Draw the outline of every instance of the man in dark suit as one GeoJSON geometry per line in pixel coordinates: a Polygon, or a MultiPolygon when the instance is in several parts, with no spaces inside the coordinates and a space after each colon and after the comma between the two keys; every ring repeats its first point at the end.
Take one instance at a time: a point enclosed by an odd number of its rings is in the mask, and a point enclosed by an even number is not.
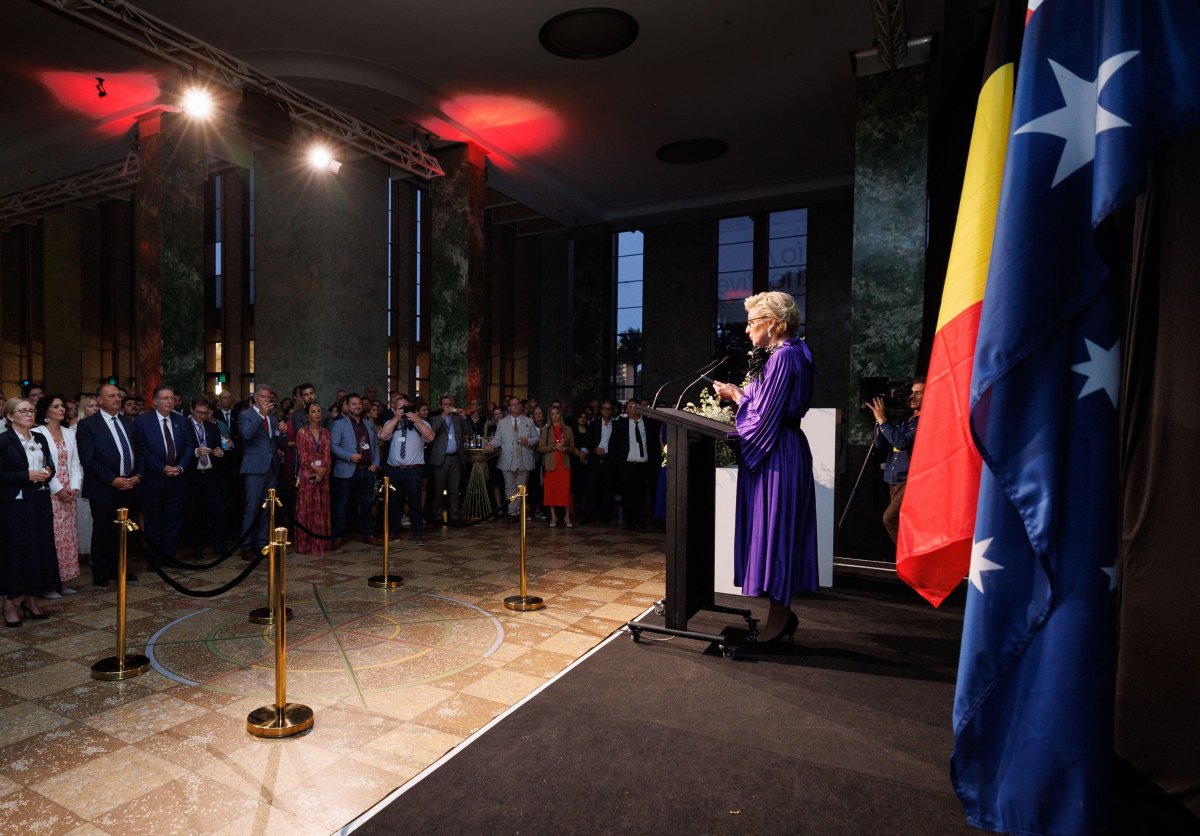
{"type": "Polygon", "coordinates": [[[440,400],[441,414],[430,418],[430,424],[434,432],[434,440],[426,446],[426,461],[430,475],[430,487],[427,497],[426,520],[438,526],[442,517],[443,497],[447,500],[449,522],[454,523],[459,520],[460,500],[460,489],[463,471],[461,450],[472,433],[471,425],[457,413],[455,398],[447,393],[440,400]]]}
{"type": "Polygon", "coordinates": [[[622,515],[625,527],[632,530],[646,530],[645,509],[649,486],[661,463],[661,451],[658,426],[642,416],[639,411],[637,400],[632,398],[626,404],[624,416],[616,422],[612,435],[612,455],[620,469],[620,484],[622,515]]]}
{"type": "Polygon", "coordinates": [[[595,520],[607,525],[611,520],[612,506],[619,474],[619,463],[612,454],[612,435],[618,423],[614,420],[612,402],[605,400],[598,408],[598,416],[589,423],[588,431],[580,446],[588,450],[587,487],[583,515],[581,522],[585,524],[595,520]]]}
{"type": "Polygon", "coordinates": [[[218,470],[218,463],[224,458],[219,427],[211,418],[212,412],[208,399],[202,394],[192,397],[189,416],[184,424],[195,445],[195,453],[185,471],[185,518],[188,538],[192,545],[194,559],[199,560],[204,557],[206,543],[210,544],[214,552],[221,552],[224,547],[224,536],[227,525],[225,517],[225,487],[222,473],[218,470]]]}
{"type": "Polygon", "coordinates": [[[144,536],[155,560],[174,559],[182,523],[184,491],[184,473],[192,459],[195,447],[194,438],[186,429],[183,416],[174,410],[175,392],[171,386],[157,386],[152,393],[152,409],[139,414],[134,422],[135,441],[140,447],[144,457],[142,506],[144,518],[144,536]]]}
{"type": "MultiPolygon", "coordinates": [[[[249,529],[264,502],[269,489],[276,487],[280,466],[277,454],[278,420],[271,414],[274,410],[273,391],[263,383],[255,387],[251,408],[242,411],[238,416],[237,422],[242,454],[241,469],[245,499],[242,531],[249,529]]],[[[269,513],[264,509],[255,530],[248,535],[243,551],[243,559],[250,559],[268,543],[269,513]]]]}
{"type": "MultiPolygon", "coordinates": [[[[142,454],[136,445],[133,422],[120,414],[121,396],[117,387],[107,384],[100,387],[97,394],[100,411],[80,421],[77,427],[77,443],[80,462],[84,471],[83,496],[89,500],[94,522],[91,546],[92,579],[95,586],[106,588],[118,572],[117,533],[114,523],[118,507],[128,507],[130,518],[135,518],[139,509],[140,485],[143,469],[142,454]]],[[[136,580],[136,575],[128,573],[127,580],[136,580]]]]}

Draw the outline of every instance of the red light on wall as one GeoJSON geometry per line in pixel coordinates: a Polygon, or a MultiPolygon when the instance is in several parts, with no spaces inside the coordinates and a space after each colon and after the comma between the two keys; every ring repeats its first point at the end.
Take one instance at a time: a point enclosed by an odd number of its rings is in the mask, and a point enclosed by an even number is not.
{"type": "MultiPolygon", "coordinates": [[[[484,145],[488,146],[494,161],[496,152],[512,157],[539,152],[554,144],[563,134],[562,119],[551,110],[536,102],[515,96],[488,94],[461,94],[445,101],[442,106],[443,113],[484,145]]],[[[434,118],[426,122],[424,126],[442,138],[453,140],[473,138],[454,128],[444,120],[434,118]]]]}
{"type": "Polygon", "coordinates": [[[48,70],[37,74],[38,79],[60,104],[100,123],[98,129],[105,133],[120,134],[132,125],[135,116],[157,104],[160,94],[159,79],[151,73],[139,72],[111,73],[99,70],[83,72],[48,70]],[[97,81],[103,77],[102,87],[97,81]],[[101,88],[106,95],[98,95],[101,88]]]}

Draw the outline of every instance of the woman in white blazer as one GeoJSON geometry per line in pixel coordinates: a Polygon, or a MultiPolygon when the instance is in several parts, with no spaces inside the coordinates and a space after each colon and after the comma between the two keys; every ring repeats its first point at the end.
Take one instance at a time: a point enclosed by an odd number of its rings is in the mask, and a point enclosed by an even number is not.
{"type": "MultiPolygon", "coordinates": [[[[79,545],[77,521],[77,500],[82,487],[83,473],[78,454],[74,428],[66,426],[64,422],[66,413],[65,398],[61,395],[42,396],[36,407],[34,432],[44,435],[49,442],[56,470],[50,484],[54,526],[54,540],[57,553],[60,579],[64,582],[79,577],[79,545]]],[[[51,599],[75,593],[74,589],[64,585],[44,596],[51,599]]]]}

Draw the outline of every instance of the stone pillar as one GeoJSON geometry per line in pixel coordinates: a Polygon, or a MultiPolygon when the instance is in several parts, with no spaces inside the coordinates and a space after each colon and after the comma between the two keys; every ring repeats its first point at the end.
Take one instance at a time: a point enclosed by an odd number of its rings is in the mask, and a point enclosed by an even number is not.
{"type": "MultiPolygon", "coordinates": [[[[927,70],[922,66],[858,79],[856,112],[853,262],[851,301],[851,400],[845,407],[857,415],[858,380],[864,377],[910,378],[914,373],[921,339],[926,235],[928,116],[927,70]]],[[[868,425],[861,421],[852,423],[854,442],[867,443],[868,425]]]]}
{"type": "Polygon", "coordinates": [[[203,280],[203,228],[205,162],[199,133],[179,114],[153,113],[138,121],[142,178],[135,192],[135,266],[137,309],[138,390],[147,397],[163,381],[186,394],[201,391],[204,383],[203,280]]]}
{"type": "Polygon", "coordinates": [[[239,400],[245,397],[247,392],[243,376],[247,370],[246,346],[248,342],[248,323],[244,322],[243,311],[244,300],[248,297],[245,253],[247,249],[246,236],[248,225],[245,215],[249,173],[246,169],[232,169],[222,174],[222,228],[221,233],[224,255],[222,269],[223,287],[221,317],[222,361],[221,371],[227,375],[226,388],[231,388],[239,400]]]}
{"type": "Polygon", "coordinates": [[[612,232],[607,226],[593,226],[576,230],[572,263],[572,343],[573,359],[568,406],[571,410],[585,405],[592,399],[608,397],[611,393],[613,342],[612,322],[613,296],[612,232]]]}
{"type": "Polygon", "coordinates": [[[262,149],[255,156],[255,303],[254,308],[255,382],[271,385],[282,399],[298,383],[313,382],[323,405],[329,405],[338,387],[355,391],[369,382],[385,392],[387,337],[387,168],[377,160],[365,159],[344,163],[338,175],[314,171],[294,154],[262,149]]]}
{"type": "MultiPolygon", "coordinates": [[[[687,221],[648,228],[644,233],[643,286],[644,380],[641,394],[650,398],[662,384],[695,368],[701,367],[713,357],[714,344],[716,253],[716,223],[712,221],[687,221]]],[[[673,407],[688,379],[664,389],[663,402],[673,407]]],[[[697,384],[689,389],[685,400],[698,401],[698,390],[710,384],[697,384]]]]}
{"type": "Polygon", "coordinates": [[[484,217],[485,193],[485,152],[475,144],[467,143],[449,148],[437,154],[446,174],[431,183],[431,326],[430,399],[447,392],[454,394],[461,404],[467,399],[483,396],[482,386],[486,349],[483,339],[483,328],[490,306],[485,270],[484,217]]]}
{"type": "Polygon", "coordinates": [[[43,274],[45,353],[45,386],[53,387],[46,392],[61,392],[69,398],[84,389],[81,358],[83,353],[82,295],[82,211],[70,204],[58,211],[44,213],[43,219],[43,274]]]}

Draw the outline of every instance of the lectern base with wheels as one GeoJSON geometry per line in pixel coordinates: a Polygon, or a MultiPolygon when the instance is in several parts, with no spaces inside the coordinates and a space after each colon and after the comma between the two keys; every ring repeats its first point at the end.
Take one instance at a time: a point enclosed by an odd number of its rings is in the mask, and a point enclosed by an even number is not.
{"type": "Polygon", "coordinates": [[[725,607],[714,603],[714,567],[713,533],[715,441],[727,439],[731,428],[727,425],[690,412],[666,408],[642,408],[643,413],[664,423],[667,428],[666,559],[666,594],[655,610],[665,616],[666,625],[662,627],[629,622],[627,626],[635,643],[645,632],[683,637],[717,644],[725,658],[734,658],[739,647],[726,636],[687,630],[688,620],[700,610],[740,616],[746,621],[749,642],[757,635],[757,622],[749,609],[725,607]]]}

